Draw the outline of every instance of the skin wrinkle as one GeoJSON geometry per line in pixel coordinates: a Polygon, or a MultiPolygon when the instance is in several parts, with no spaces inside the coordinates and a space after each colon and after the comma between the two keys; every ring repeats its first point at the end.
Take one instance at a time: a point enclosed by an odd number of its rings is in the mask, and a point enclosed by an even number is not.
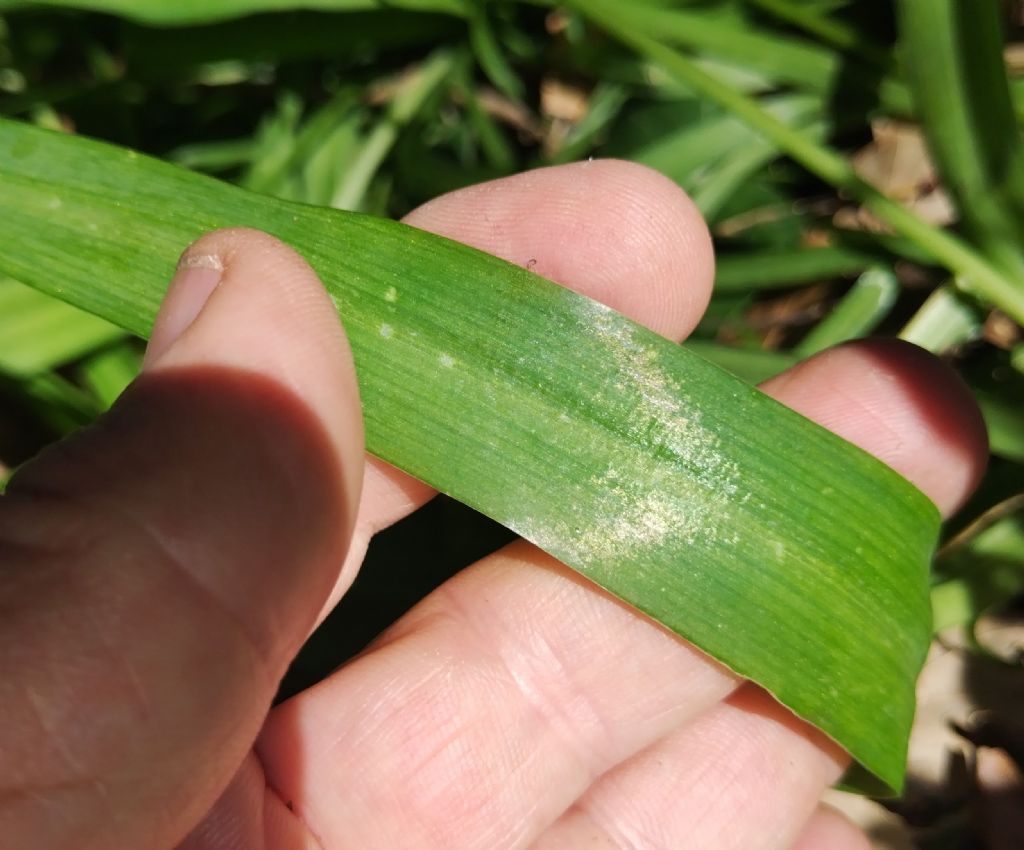
{"type": "MultiPolygon", "coordinates": [[[[482,815],[492,800],[489,794],[473,798],[488,784],[484,781],[459,782],[465,777],[485,779],[486,771],[472,757],[464,721],[437,700],[438,689],[431,686],[434,679],[442,677],[448,671],[440,671],[420,682],[414,692],[425,691],[429,696],[421,703],[410,699],[408,704],[418,707],[417,722],[402,737],[413,742],[416,749],[401,761],[399,788],[389,789],[392,810],[401,812],[404,818],[411,818],[416,827],[410,833],[425,836],[429,842],[426,847],[449,848],[451,835],[463,826],[467,818],[477,827],[486,820],[482,815]],[[451,799],[447,790],[452,787],[460,788],[463,792],[455,799],[451,799]],[[463,750],[461,757],[451,758],[451,754],[459,749],[463,750]],[[441,722],[429,722],[437,719],[439,714],[443,715],[441,722]],[[429,741],[429,747],[422,746],[425,738],[429,741]],[[426,728],[426,735],[420,734],[426,728]]],[[[390,713],[384,717],[394,729],[409,725],[398,723],[390,713]]],[[[383,737],[388,740],[392,735],[386,733],[383,737]]],[[[401,747],[402,752],[414,748],[401,747]]]]}
{"type": "MultiPolygon", "coordinates": [[[[92,777],[67,744],[66,737],[60,729],[53,728],[47,717],[45,706],[45,697],[29,684],[22,691],[33,716],[43,733],[44,738],[53,744],[53,751],[63,764],[58,769],[58,773],[63,771],[68,776],[68,780],[62,780],[56,783],[46,783],[47,787],[62,786],[78,787],[85,785],[94,785],[100,788],[100,783],[92,777]]],[[[103,796],[106,800],[107,796],[104,790],[103,796]]]]}
{"type": "MultiPolygon", "coordinates": [[[[696,849],[711,845],[722,850],[751,850],[747,833],[734,831],[734,822],[723,816],[729,809],[757,813],[765,786],[791,788],[810,814],[818,800],[817,789],[825,787],[839,776],[839,767],[833,756],[818,752],[819,736],[788,715],[780,715],[777,705],[763,692],[748,684],[724,703],[712,709],[688,728],[674,733],[617,769],[579,803],[589,820],[617,840],[631,842],[644,850],[660,848],[680,849],[679,835],[700,836],[700,843],[682,845],[696,849]],[[664,808],[685,787],[703,790],[686,824],[660,819],[664,808]],[[814,757],[778,759],[781,744],[785,743],[797,757],[802,751],[814,757]],[[669,772],[665,765],[682,765],[682,776],[669,772]],[[680,761],[683,751],[692,754],[689,762],[680,761]],[[638,808],[631,812],[628,801],[635,801],[638,808]]],[[[794,818],[778,819],[772,811],[756,819],[761,826],[757,848],[777,850],[790,845],[800,824],[794,818]]],[[[575,824],[563,824],[562,835],[575,832],[575,824]]]]}
{"type": "MultiPolygon", "coordinates": [[[[450,736],[461,730],[457,716],[446,704],[438,704],[434,695],[443,695],[447,700],[452,696],[450,662],[439,657],[432,664],[423,668],[424,675],[414,683],[403,677],[390,678],[385,686],[378,687],[374,701],[363,707],[362,720],[356,728],[338,727],[337,736],[328,747],[330,752],[347,747],[354,752],[376,752],[392,738],[396,729],[405,729],[410,725],[399,720],[404,713],[418,721],[402,736],[418,744],[423,741],[417,730],[427,728],[432,736],[447,725],[451,727],[450,736]],[[425,722],[430,717],[442,717],[442,723],[425,722]],[[435,711],[429,708],[437,703],[435,711]]],[[[387,640],[381,649],[390,648],[392,652],[403,652],[405,643],[415,645],[425,629],[444,628],[436,621],[451,619],[439,612],[437,617],[430,617],[427,624],[387,640]]],[[[389,807],[408,816],[410,812],[409,802],[404,795],[405,780],[415,779],[418,770],[408,769],[408,759],[402,761],[403,782],[400,786],[392,785],[386,789],[390,797],[389,807]]],[[[424,833],[436,832],[439,827],[418,811],[415,816],[424,833]]],[[[373,786],[360,785],[354,789],[356,793],[367,792],[369,796],[363,796],[364,801],[371,802],[375,795],[373,786]]],[[[368,650],[362,663],[375,664],[379,656],[368,650]]],[[[346,669],[354,674],[361,664],[357,660],[346,669]]],[[[443,751],[444,741],[437,747],[432,747],[431,755],[443,751]]],[[[392,752],[406,751],[404,747],[391,747],[392,752]]],[[[420,764],[429,763],[429,753],[420,764]]],[[[446,847],[443,841],[436,846],[446,847]]],[[[338,757],[344,759],[343,751],[338,757]]]]}
{"type": "Polygon", "coordinates": [[[157,555],[156,562],[161,564],[173,574],[183,579],[183,584],[197,598],[206,603],[222,617],[242,639],[241,644],[247,648],[248,654],[256,663],[248,666],[250,673],[257,673],[263,680],[263,688],[273,692],[276,688],[277,676],[273,674],[273,664],[263,645],[264,641],[257,636],[253,629],[219,594],[202,582],[197,574],[181,561],[173,547],[166,542],[154,523],[149,522],[130,508],[107,496],[96,501],[127,521],[131,528],[140,533],[143,540],[151,545],[151,550],[157,555]]]}
{"type": "MultiPolygon", "coordinates": [[[[0,814],[5,809],[16,809],[21,807],[25,801],[45,805],[60,795],[66,792],[76,793],[81,790],[87,792],[97,787],[93,779],[83,778],[59,782],[40,784],[30,784],[20,783],[18,788],[0,788],[0,814]]],[[[60,817],[62,813],[62,807],[56,803],[50,807],[50,811],[54,817],[60,817]]],[[[107,797],[105,788],[103,794],[107,797]]]]}
{"type": "MultiPolygon", "coordinates": [[[[454,620],[449,609],[442,612],[426,612],[414,625],[412,630],[405,633],[399,640],[392,634],[386,645],[393,646],[400,641],[412,641],[414,645],[426,634],[440,632],[444,634],[452,632],[454,623],[456,632],[462,617],[454,620]]],[[[450,848],[451,830],[458,824],[438,822],[438,816],[444,814],[431,807],[415,806],[416,820],[420,825],[421,833],[430,835],[437,847],[450,848]]],[[[464,730],[462,723],[454,723],[443,740],[432,745],[430,753],[425,754],[422,761],[418,753],[416,764],[421,766],[410,769],[409,774],[423,770],[422,766],[449,747],[451,735],[460,735],[464,730]]],[[[431,677],[418,685],[416,690],[427,690],[429,703],[435,703],[433,693],[439,692],[436,684],[441,684],[441,692],[448,691],[444,683],[432,683],[443,672],[439,668],[431,677]]],[[[459,809],[470,815],[481,825],[488,823],[491,818],[483,818],[483,809],[469,797],[464,804],[459,804],[459,809]]],[[[508,829],[514,829],[517,824],[507,824],[501,835],[495,835],[491,829],[486,842],[474,846],[487,846],[504,847],[504,836],[508,834],[508,829]]],[[[406,693],[402,701],[406,711],[415,712],[420,719],[426,712],[406,693]]],[[[392,727],[403,727],[409,725],[389,714],[381,722],[392,727]]],[[[465,790],[481,790],[480,783],[474,782],[455,782],[456,786],[465,790]]],[[[400,797],[394,800],[400,811],[409,813],[409,801],[400,797]]],[[[487,679],[493,678],[491,662],[495,659],[489,650],[486,654],[488,672],[487,679]]],[[[422,724],[418,725],[406,733],[415,735],[415,730],[422,724]]],[[[437,729],[432,727],[430,735],[436,735],[437,729]]],[[[447,815],[451,819],[453,814],[450,808],[447,815]]],[[[500,680],[508,682],[507,676],[502,676],[500,680]]],[[[372,728],[363,734],[374,734],[372,728]]],[[[442,643],[447,642],[448,638],[442,636],[442,643]]],[[[439,784],[435,781],[431,781],[432,787],[439,784]]],[[[432,710],[428,714],[432,716],[437,713],[432,710]]],[[[522,763],[518,762],[518,769],[522,769],[522,763]]],[[[468,763],[460,760],[463,767],[468,763]]],[[[466,679],[463,674],[459,679],[466,679]]],[[[445,711],[445,716],[451,716],[445,711]]]]}
{"type": "Polygon", "coordinates": [[[625,850],[680,850],[668,846],[662,841],[648,834],[637,826],[630,830],[616,828],[615,821],[605,822],[594,816],[593,812],[588,811],[584,803],[580,809],[585,815],[588,821],[616,847],[625,850]]]}
{"type": "MultiPolygon", "coordinates": [[[[585,747],[568,732],[573,726],[567,712],[558,710],[558,699],[545,693],[545,688],[531,683],[531,679],[538,679],[543,677],[521,673],[514,657],[524,645],[517,639],[511,651],[492,650],[490,655],[497,660],[508,679],[522,698],[524,705],[531,706],[533,716],[541,721],[544,729],[558,740],[587,777],[580,789],[590,785],[599,773],[592,759],[588,757],[585,747]]],[[[496,839],[493,846],[500,848],[519,847],[527,840],[527,832],[532,818],[537,818],[541,800],[520,799],[523,816],[509,824],[506,834],[496,839]]],[[[539,746],[532,746],[525,754],[525,758],[515,763],[508,778],[525,775],[542,759],[548,756],[539,746]]],[[[472,612],[463,605],[458,593],[449,592],[448,596],[477,637],[489,644],[486,633],[480,630],[472,612]]],[[[609,733],[608,727],[592,702],[579,687],[572,687],[574,697],[583,696],[590,715],[609,733]]],[[[559,675],[567,671],[548,641],[542,640],[546,658],[557,665],[559,675]]],[[[534,742],[545,740],[546,736],[541,732],[532,738],[534,742]]],[[[536,651],[531,647],[526,653],[531,657],[540,659],[536,651]]],[[[569,699],[568,705],[575,704],[576,699],[569,699]]],[[[571,676],[564,676],[564,681],[571,681],[571,676]]]]}
{"type": "MultiPolygon", "coordinates": [[[[558,710],[559,697],[548,695],[540,680],[545,677],[541,674],[531,674],[522,663],[517,663],[517,655],[537,660],[544,671],[553,673],[552,679],[570,685],[570,698],[563,702],[569,706],[575,705],[581,698],[590,720],[596,721],[606,740],[613,740],[612,731],[594,702],[576,682],[550,643],[538,630],[533,633],[544,653],[543,659],[534,647],[528,647],[516,635],[512,647],[504,650],[505,641],[497,640],[498,647],[489,653],[498,661],[517,691],[543,721],[544,727],[562,743],[588,777],[586,784],[590,784],[601,771],[600,763],[608,759],[596,760],[588,754],[585,746],[567,732],[576,725],[567,711],[558,710]],[[549,672],[548,668],[552,662],[558,669],[549,672]]],[[[466,624],[481,641],[489,645],[496,642],[480,629],[472,604],[464,602],[457,586],[443,586],[442,598],[447,598],[466,624]]],[[[511,630],[502,629],[502,637],[512,636],[511,630]]]]}
{"type": "MultiPolygon", "coordinates": [[[[254,752],[253,758],[257,768],[265,794],[269,796],[293,817],[302,828],[305,846],[302,850],[327,850],[322,839],[313,829],[306,819],[303,813],[303,807],[292,800],[290,805],[269,780],[268,776],[258,752],[254,752]]],[[[263,801],[263,810],[259,813],[262,821],[266,819],[266,801],[263,801]]],[[[261,843],[265,848],[265,839],[266,829],[262,833],[261,843]]],[[[244,850],[256,850],[256,848],[247,848],[244,850]]]]}
{"type": "MultiPolygon", "coordinates": [[[[70,782],[47,783],[48,787],[62,787],[69,785],[95,787],[105,799],[109,796],[107,786],[98,779],[91,779],[64,740],[64,736],[46,722],[42,707],[43,696],[27,685],[21,690],[37,719],[46,739],[54,745],[56,754],[65,764],[71,777],[70,782]]],[[[151,714],[151,704],[134,669],[124,655],[113,647],[107,638],[106,623],[95,621],[86,605],[81,616],[88,616],[93,626],[88,632],[97,637],[107,659],[106,668],[122,670],[141,717],[151,714]]],[[[64,510],[69,509],[80,516],[99,516],[92,506],[85,503],[74,493],[54,490],[41,497],[39,492],[21,488],[17,495],[19,499],[43,500],[47,502],[58,502],[64,510]]],[[[99,553],[102,557],[105,534],[99,533],[76,540],[74,558],[86,564],[99,553]]],[[[59,548],[46,548],[45,553],[48,559],[57,560],[63,556],[59,548]]],[[[94,520],[84,526],[102,529],[103,523],[94,520]]]]}
{"type": "Polygon", "coordinates": [[[81,606],[85,609],[82,615],[88,617],[92,627],[90,630],[98,639],[111,667],[123,671],[124,675],[124,680],[128,682],[131,694],[137,704],[140,716],[147,717],[152,714],[152,704],[147,695],[141,678],[131,663],[128,657],[111,642],[107,631],[107,621],[99,622],[92,615],[87,606],[81,606]]]}

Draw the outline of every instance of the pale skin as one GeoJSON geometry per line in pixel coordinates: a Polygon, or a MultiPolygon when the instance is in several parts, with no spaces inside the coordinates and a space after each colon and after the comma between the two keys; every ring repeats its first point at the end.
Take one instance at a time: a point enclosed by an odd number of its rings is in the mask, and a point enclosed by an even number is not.
{"type": "MultiPolygon", "coordinates": [[[[382,635],[366,652],[305,693],[271,709],[276,684],[309,631],[351,585],[371,536],[429,500],[430,488],[363,454],[358,392],[343,328],[313,272],[293,250],[258,232],[236,230],[211,233],[190,248],[160,313],[141,378],[103,422],[24,467],[0,502],[0,765],[0,835],[9,847],[225,850],[575,850],[579,848],[742,850],[864,850],[867,839],[818,800],[847,764],[842,751],[767,696],[523,541],[515,543],[460,573],[382,635]]],[[[534,172],[447,195],[410,214],[409,223],[473,244],[607,303],[676,341],[690,333],[707,303],[714,269],[708,233],[694,207],[674,185],[644,168],[617,162],[594,162],[534,172]]],[[[893,343],[858,343],[823,353],[764,385],[765,391],[881,458],[919,486],[947,515],[965,499],[981,475],[985,454],[984,429],[964,386],[944,366],[919,350],[893,343]]]]}

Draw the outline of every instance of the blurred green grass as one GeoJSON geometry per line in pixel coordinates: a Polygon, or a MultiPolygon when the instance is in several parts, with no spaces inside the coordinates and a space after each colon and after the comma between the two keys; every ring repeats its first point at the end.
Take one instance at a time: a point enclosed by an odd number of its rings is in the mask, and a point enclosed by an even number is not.
{"type": "MultiPolygon", "coordinates": [[[[657,168],[689,192],[710,222],[719,258],[715,298],[689,345],[753,382],[827,346],[869,334],[900,335],[939,353],[961,373],[983,406],[994,454],[977,496],[946,526],[949,541],[936,563],[936,620],[969,625],[984,611],[1010,603],[1024,588],[1021,493],[1024,488],[1024,344],[1019,319],[1024,290],[1021,220],[1024,186],[1020,133],[1024,87],[1012,48],[1020,35],[1009,5],[959,5],[953,0],[857,3],[840,0],[639,0],[630,4],[443,0],[276,3],[236,0],[184,3],[101,0],[37,3],[0,0],[0,113],[47,126],[115,141],[277,196],[397,217],[440,193],[529,168],[601,156],[622,157],[657,168]],[[915,213],[913,228],[863,204],[862,180],[915,213]]],[[[87,422],[113,401],[138,367],[140,344],[102,323],[6,280],[0,282],[0,462],[11,468],[54,439],[87,422]]],[[[318,679],[448,575],[508,539],[508,533],[452,502],[441,500],[378,538],[351,595],[310,642],[285,685],[286,693],[318,679]]]]}

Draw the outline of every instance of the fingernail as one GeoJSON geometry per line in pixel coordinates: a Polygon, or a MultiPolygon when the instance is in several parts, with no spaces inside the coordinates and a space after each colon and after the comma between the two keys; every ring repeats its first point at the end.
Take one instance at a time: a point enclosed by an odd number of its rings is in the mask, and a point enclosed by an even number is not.
{"type": "Polygon", "coordinates": [[[143,370],[152,366],[194,322],[221,281],[224,267],[220,257],[210,254],[193,255],[186,251],[182,256],[161,307],[157,315],[143,361],[143,370]]]}

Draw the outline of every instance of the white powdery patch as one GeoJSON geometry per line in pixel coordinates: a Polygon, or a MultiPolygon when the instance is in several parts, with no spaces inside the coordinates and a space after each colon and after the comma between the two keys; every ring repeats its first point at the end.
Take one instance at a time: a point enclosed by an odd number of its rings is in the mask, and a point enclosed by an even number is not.
{"type": "Polygon", "coordinates": [[[702,413],[691,401],[681,394],[678,385],[661,365],[658,353],[636,338],[636,328],[622,323],[620,318],[606,307],[590,302],[591,320],[599,338],[607,349],[612,362],[619,370],[626,390],[631,386],[640,394],[640,400],[629,417],[630,431],[642,437],[644,442],[662,445],[682,462],[696,479],[714,493],[732,496],[738,491],[738,470],[735,463],[726,459],[720,451],[720,437],[702,425],[702,413]]]}
{"type": "Polygon", "coordinates": [[[592,302],[581,305],[586,323],[596,334],[619,376],[609,385],[631,401],[626,430],[635,438],[635,446],[625,445],[610,458],[604,471],[590,479],[586,488],[569,503],[576,505],[578,521],[544,522],[528,516],[519,525],[520,533],[542,546],[581,548],[589,560],[606,563],[628,562],[659,546],[715,545],[736,542],[735,534],[724,538],[723,521],[730,513],[730,502],[739,490],[739,471],[736,464],[721,453],[720,438],[701,423],[701,412],[681,393],[677,383],[663,367],[658,353],[636,338],[636,331],[604,306],[592,302]],[[670,456],[655,457],[652,448],[670,456]]]}

